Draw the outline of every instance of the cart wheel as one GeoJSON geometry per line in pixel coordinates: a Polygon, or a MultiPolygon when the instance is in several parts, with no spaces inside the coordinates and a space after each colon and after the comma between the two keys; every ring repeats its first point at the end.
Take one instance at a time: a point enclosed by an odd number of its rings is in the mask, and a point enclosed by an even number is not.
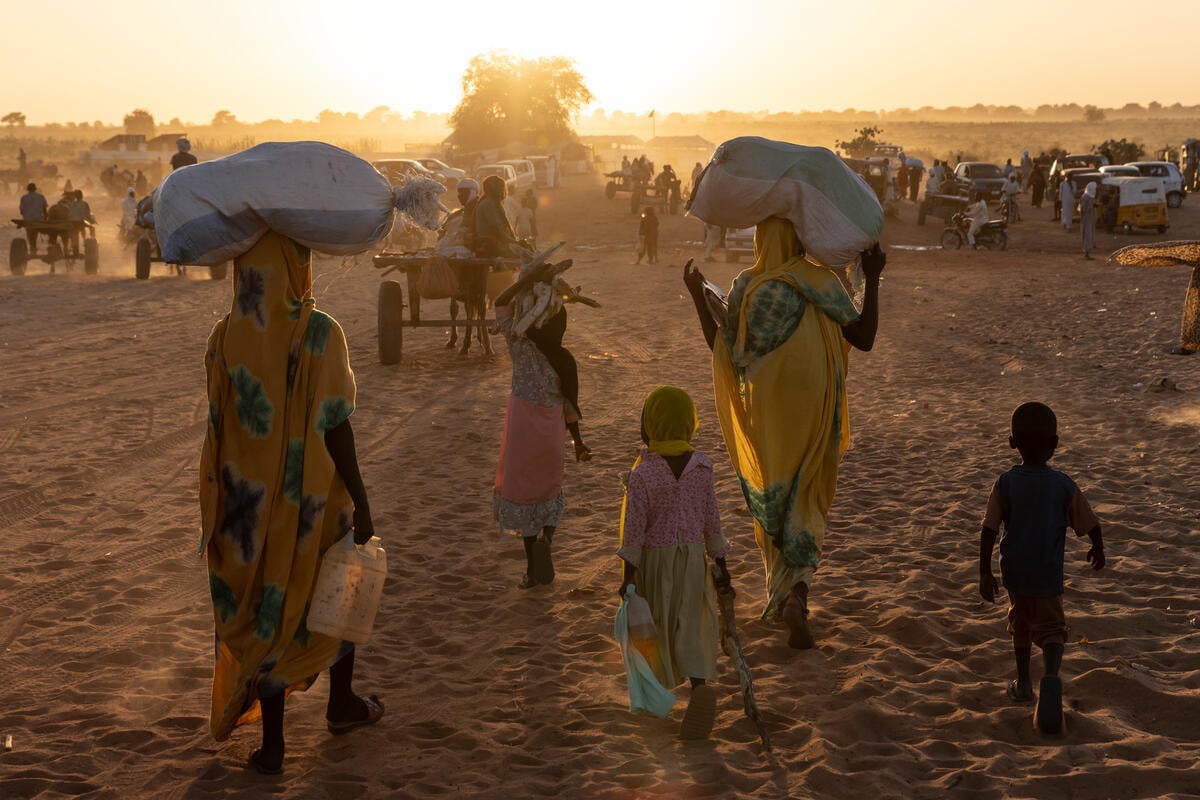
{"type": "Polygon", "coordinates": [[[135,260],[135,272],[137,280],[145,280],[149,278],[151,261],[151,243],[149,239],[143,237],[137,241],[135,260]]]}
{"type": "Polygon", "coordinates": [[[402,350],[403,302],[403,292],[400,282],[389,280],[381,283],[378,296],[378,319],[377,326],[379,359],[382,364],[394,364],[400,362],[402,350]]]}
{"type": "Polygon", "coordinates": [[[605,195],[607,199],[611,200],[616,196],[617,190],[617,184],[613,181],[609,181],[605,188],[605,195]]]}
{"type": "Polygon", "coordinates": [[[9,258],[10,268],[12,275],[24,275],[28,258],[28,242],[23,238],[15,238],[11,240],[9,258]]]}
{"type": "Polygon", "coordinates": [[[1000,232],[997,239],[998,249],[1002,251],[1006,250],[1008,245],[1008,237],[1006,232],[1000,232]]]}
{"type": "Polygon", "coordinates": [[[918,225],[924,225],[926,220],[927,212],[924,202],[918,206],[918,212],[917,219],[918,225]]]}
{"type": "Polygon", "coordinates": [[[945,249],[960,249],[963,245],[964,240],[961,234],[953,228],[944,230],[941,236],[941,246],[945,249]]]}
{"type": "Polygon", "coordinates": [[[211,280],[223,280],[227,277],[228,267],[228,262],[222,262],[221,264],[215,265],[210,268],[211,280]]]}
{"type": "Polygon", "coordinates": [[[1129,235],[1133,232],[1133,227],[1131,223],[1125,222],[1122,226],[1122,230],[1125,235],[1129,235]]]}
{"type": "Polygon", "coordinates": [[[84,268],[86,274],[93,275],[98,272],[99,260],[99,248],[97,240],[93,237],[84,240],[84,268]]]}

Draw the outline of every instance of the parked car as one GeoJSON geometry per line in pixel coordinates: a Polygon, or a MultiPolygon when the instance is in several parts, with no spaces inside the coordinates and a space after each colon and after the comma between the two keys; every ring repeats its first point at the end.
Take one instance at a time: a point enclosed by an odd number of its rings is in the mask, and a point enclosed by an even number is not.
{"type": "Polygon", "coordinates": [[[512,166],[515,173],[517,190],[522,193],[529,189],[536,188],[537,184],[534,163],[527,159],[507,159],[496,163],[512,166]]]}
{"type": "Polygon", "coordinates": [[[1097,170],[1106,176],[1115,177],[1141,177],[1141,173],[1136,167],[1129,165],[1103,165],[1097,170]]]}
{"type": "Polygon", "coordinates": [[[1175,164],[1165,161],[1141,161],[1130,163],[1126,166],[1136,167],[1142,176],[1159,179],[1164,187],[1168,208],[1179,208],[1186,194],[1182,173],[1175,164]]]}
{"type": "Polygon", "coordinates": [[[375,168],[386,177],[392,186],[402,185],[410,177],[422,177],[437,180],[437,176],[416,160],[412,159],[384,159],[371,163],[375,168]]]}
{"type": "Polygon", "coordinates": [[[511,195],[515,194],[517,190],[517,177],[515,168],[511,164],[501,163],[493,163],[479,166],[476,170],[476,178],[482,183],[483,179],[491,175],[497,175],[504,179],[507,189],[507,193],[511,195]]]}
{"type": "Polygon", "coordinates": [[[1081,169],[1098,170],[1102,166],[1110,165],[1106,155],[1093,153],[1091,154],[1071,154],[1058,158],[1053,162],[1047,175],[1048,189],[1050,193],[1057,191],[1065,171],[1073,169],[1081,169]]]}
{"type": "Polygon", "coordinates": [[[953,174],[956,180],[969,184],[975,191],[979,191],[988,201],[997,201],[1001,199],[1003,186],[1007,181],[1000,167],[988,162],[961,162],[955,166],[953,174]]]}
{"type": "Polygon", "coordinates": [[[1091,181],[1101,185],[1104,181],[1105,174],[1096,169],[1085,167],[1067,169],[1060,177],[1060,184],[1062,179],[1069,180],[1072,185],[1073,195],[1077,202],[1079,197],[1091,181]]]}
{"type": "Polygon", "coordinates": [[[468,176],[464,170],[450,166],[444,162],[438,159],[430,157],[414,159],[442,181],[447,181],[451,180],[455,181],[464,179],[468,176]]]}
{"type": "MultiPolygon", "coordinates": [[[[530,155],[525,158],[533,164],[535,172],[536,185],[540,188],[555,188],[552,182],[552,178],[549,171],[550,157],[542,155],[530,155]]],[[[559,175],[554,175],[553,180],[555,183],[559,179],[559,175]]]]}
{"type": "Polygon", "coordinates": [[[870,155],[872,157],[888,158],[892,165],[898,164],[898,160],[899,154],[903,151],[903,147],[899,145],[886,143],[878,143],[874,148],[870,155]]]}

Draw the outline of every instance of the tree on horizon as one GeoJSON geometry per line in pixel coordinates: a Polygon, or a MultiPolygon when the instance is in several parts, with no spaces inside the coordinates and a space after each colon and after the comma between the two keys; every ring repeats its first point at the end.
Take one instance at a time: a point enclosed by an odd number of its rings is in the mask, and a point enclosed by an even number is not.
{"type": "Polygon", "coordinates": [[[571,116],[592,100],[593,96],[571,59],[563,57],[519,58],[503,51],[474,56],[462,78],[463,98],[451,115],[450,122],[459,147],[468,150],[495,148],[514,142],[543,147],[568,139],[573,133],[570,123],[571,116]]]}
{"type": "Polygon", "coordinates": [[[123,124],[127,134],[139,134],[149,137],[153,137],[155,130],[155,120],[153,116],[149,111],[140,108],[135,109],[124,116],[123,120],[123,124]]]}

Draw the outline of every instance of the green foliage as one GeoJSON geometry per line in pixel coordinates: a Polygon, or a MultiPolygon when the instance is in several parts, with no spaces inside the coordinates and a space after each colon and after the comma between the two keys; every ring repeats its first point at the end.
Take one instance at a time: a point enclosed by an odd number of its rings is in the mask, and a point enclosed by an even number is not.
{"type": "Polygon", "coordinates": [[[1108,159],[1110,164],[1123,164],[1133,161],[1137,161],[1143,158],[1145,154],[1145,149],[1143,145],[1134,141],[1128,141],[1124,138],[1118,139],[1108,139],[1098,145],[1092,145],[1091,152],[1105,155],[1108,159]]]}
{"type": "Polygon", "coordinates": [[[570,116],[593,99],[572,59],[563,57],[519,58],[500,50],[487,55],[479,54],[472,59],[462,79],[463,98],[449,119],[459,147],[466,150],[497,148],[516,141],[543,147],[571,137],[570,116]]]}
{"type": "Polygon", "coordinates": [[[2,117],[0,117],[0,122],[11,127],[24,127],[26,123],[26,117],[23,113],[14,111],[6,114],[2,117]]]}
{"type": "Polygon", "coordinates": [[[865,158],[871,154],[878,142],[876,137],[884,132],[881,127],[871,126],[855,129],[856,137],[848,141],[836,140],[836,147],[850,157],[857,158],[865,158]]]}
{"type": "Polygon", "coordinates": [[[155,121],[150,112],[144,109],[135,109],[124,116],[123,123],[127,134],[141,134],[151,138],[154,135],[155,129],[155,121]]]}

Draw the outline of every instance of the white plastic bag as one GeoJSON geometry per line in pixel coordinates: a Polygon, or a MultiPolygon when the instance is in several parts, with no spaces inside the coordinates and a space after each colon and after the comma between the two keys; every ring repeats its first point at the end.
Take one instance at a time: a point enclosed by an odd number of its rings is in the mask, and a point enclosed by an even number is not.
{"type": "Polygon", "coordinates": [[[270,142],[218,159],[181,168],[169,174],[153,195],[153,220],[160,249],[166,263],[215,265],[244,254],[268,230],[274,230],[314,250],[338,256],[366,251],[391,231],[396,201],[391,185],[370,163],[343,149],[319,142],[270,142]]]}
{"type": "MultiPolygon", "coordinates": [[[[614,635],[621,649],[626,671],[631,711],[645,710],[661,718],[668,716],[675,701],[675,694],[660,684],[650,664],[631,638],[631,617],[637,617],[639,634],[644,635],[646,631],[645,616],[649,615],[650,610],[645,600],[636,594],[636,586],[630,585],[616,615],[614,627],[614,635]],[[645,607],[643,611],[632,611],[637,604],[645,607]]],[[[652,616],[649,621],[650,638],[655,637],[652,616]]]]}
{"type": "Polygon", "coordinates": [[[790,220],[808,253],[826,266],[841,267],[855,261],[860,252],[878,242],[885,217],[874,191],[835,154],[824,147],[809,147],[757,137],[737,137],[718,146],[695,191],[689,210],[692,215],[710,224],[728,228],[747,228],[774,216],[790,220]]]}

